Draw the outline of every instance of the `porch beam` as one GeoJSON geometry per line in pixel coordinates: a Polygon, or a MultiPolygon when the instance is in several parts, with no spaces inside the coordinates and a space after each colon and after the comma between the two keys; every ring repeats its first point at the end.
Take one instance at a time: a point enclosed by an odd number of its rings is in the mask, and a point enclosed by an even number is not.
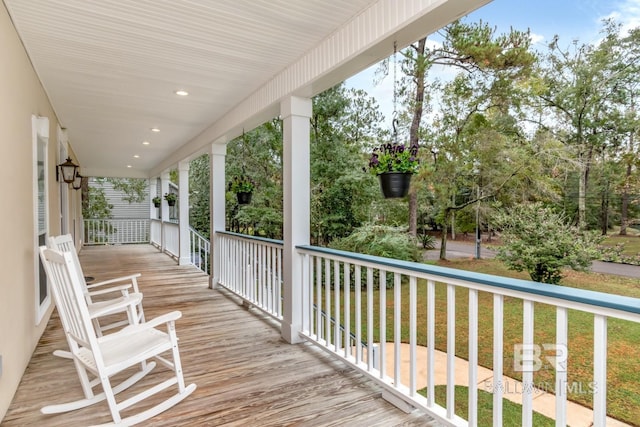
{"type": "Polygon", "coordinates": [[[302,289],[306,284],[301,283],[303,279],[303,258],[296,255],[295,249],[297,245],[308,245],[310,241],[310,119],[312,112],[312,102],[310,98],[291,97],[285,98],[281,104],[281,114],[283,122],[283,144],[284,160],[283,164],[284,204],[284,213],[283,217],[284,227],[283,267],[284,271],[283,284],[283,320],[281,334],[288,343],[298,343],[302,341],[299,333],[302,329],[302,289]]]}

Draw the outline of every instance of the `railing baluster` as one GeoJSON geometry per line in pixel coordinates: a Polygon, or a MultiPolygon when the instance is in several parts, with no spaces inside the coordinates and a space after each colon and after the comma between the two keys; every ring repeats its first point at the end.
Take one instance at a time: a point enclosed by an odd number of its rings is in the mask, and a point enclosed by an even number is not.
{"type": "Polygon", "coordinates": [[[532,406],[533,400],[533,356],[534,322],[534,302],[529,300],[524,300],[523,305],[523,343],[526,356],[526,362],[522,375],[522,427],[532,427],[533,423],[533,410],[532,406]]]}
{"type": "Polygon", "coordinates": [[[386,331],[387,327],[386,322],[387,317],[386,310],[386,270],[379,270],[379,333],[378,356],[378,360],[375,365],[379,370],[379,377],[383,379],[386,375],[386,331]]]}
{"type": "Polygon", "coordinates": [[[351,352],[351,330],[350,326],[351,318],[351,302],[350,298],[351,290],[351,281],[350,274],[351,264],[345,262],[343,265],[343,271],[344,283],[343,287],[344,291],[344,344],[344,358],[348,357],[351,352]]]}
{"type": "Polygon", "coordinates": [[[429,279],[427,282],[427,405],[432,408],[435,403],[435,323],[435,281],[429,279]]]}
{"type": "Polygon", "coordinates": [[[410,295],[409,302],[410,300],[409,327],[410,361],[410,396],[415,396],[417,389],[417,312],[417,278],[411,274],[409,283],[410,289],[410,295]]]}
{"type": "Polygon", "coordinates": [[[567,426],[566,414],[567,392],[567,363],[568,329],[568,309],[561,307],[556,307],[556,367],[555,372],[556,376],[555,389],[555,408],[556,426],[567,426]]]}
{"type": "Polygon", "coordinates": [[[362,360],[362,320],[361,311],[362,307],[361,298],[361,288],[362,284],[361,273],[361,267],[357,265],[355,267],[354,289],[355,291],[355,314],[356,356],[356,363],[360,363],[362,360]]]}
{"type": "Polygon", "coordinates": [[[325,341],[327,346],[329,346],[331,342],[331,288],[331,264],[328,258],[325,261],[325,268],[324,270],[325,282],[325,341]]]}
{"type": "MultiPolygon", "coordinates": [[[[311,285],[313,283],[312,274],[309,267],[310,259],[310,254],[303,254],[301,283],[303,284],[302,289],[302,308],[303,306],[302,315],[302,330],[307,334],[311,332],[310,321],[312,319],[311,315],[313,306],[311,299],[312,298],[311,294],[313,289],[311,285]]],[[[270,293],[267,289],[267,299],[269,300],[266,307],[268,310],[272,310],[269,297],[270,293]]],[[[271,258],[267,252],[266,259],[268,263],[271,258]]],[[[270,274],[267,274],[267,282],[269,282],[270,274]]]]}
{"type": "Polygon", "coordinates": [[[499,294],[494,294],[493,299],[493,382],[492,386],[493,390],[493,419],[494,425],[503,426],[503,413],[502,409],[503,397],[503,391],[504,387],[502,379],[503,371],[503,350],[504,306],[504,296],[499,294]]]}
{"type": "Polygon", "coordinates": [[[447,375],[446,398],[446,408],[447,418],[453,418],[455,414],[455,286],[447,283],[447,375]]]}
{"type": "Polygon", "coordinates": [[[368,371],[371,371],[373,367],[373,341],[374,337],[373,332],[373,268],[367,266],[367,365],[368,371]]]}
{"type": "Polygon", "coordinates": [[[478,383],[478,294],[477,289],[469,289],[469,310],[468,314],[469,330],[469,338],[468,363],[469,369],[468,374],[469,378],[468,405],[468,417],[469,425],[477,425],[478,421],[477,415],[478,383]]]}
{"type": "Polygon", "coordinates": [[[606,426],[607,388],[607,316],[595,314],[594,317],[594,359],[593,364],[594,368],[593,393],[593,405],[594,409],[593,416],[593,423],[594,427],[602,427],[606,426]]]}
{"type": "Polygon", "coordinates": [[[316,288],[317,286],[316,295],[316,334],[318,341],[323,337],[321,332],[322,328],[322,319],[321,315],[322,309],[322,266],[320,257],[316,257],[316,288]]]}
{"type": "Polygon", "coordinates": [[[283,302],[281,297],[283,293],[282,285],[283,287],[283,267],[282,263],[283,257],[283,251],[281,246],[278,250],[278,268],[277,266],[278,275],[277,284],[278,282],[277,290],[276,299],[278,306],[278,317],[282,318],[283,312],[282,306],[283,302]]]}
{"type": "Polygon", "coordinates": [[[334,309],[335,313],[334,318],[334,351],[338,352],[341,343],[340,330],[340,273],[339,262],[335,259],[333,264],[334,280],[334,309]]]}
{"type": "Polygon", "coordinates": [[[394,273],[394,383],[396,388],[400,387],[401,381],[401,323],[402,319],[401,312],[401,275],[398,273],[394,273]]]}

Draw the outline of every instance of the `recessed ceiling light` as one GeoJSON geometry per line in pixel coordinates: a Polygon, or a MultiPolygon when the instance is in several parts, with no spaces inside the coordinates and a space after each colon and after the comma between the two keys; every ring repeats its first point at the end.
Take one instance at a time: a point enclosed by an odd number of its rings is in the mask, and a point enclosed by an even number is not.
{"type": "Polygon", "coordinates": [[[137,159],[138,158],[140,158],[140,156],[136,154],[132,156],[137,159]]]}
{"type": "Polygon", "coordinates": [[[154,127],[150,129],[152,132],[160,132],[160,129],[156,127],[154,127]]]}
{"type": "Polygon", "coordinates": [[[145,145],[150,145],[150,142],[148,141],[143,141],[142,144],[145,145]]]}
{"type": "Polygon", "coordinates": [[[132,165],[127,165],[127,168],[132,168],[132,165]]]}
{"type": "Polygon", "coordinates": [[[176,90],[175,93],[176,95],[181,96],[187,96],[190,94],[187,91],[183,90],[176,90]]]}

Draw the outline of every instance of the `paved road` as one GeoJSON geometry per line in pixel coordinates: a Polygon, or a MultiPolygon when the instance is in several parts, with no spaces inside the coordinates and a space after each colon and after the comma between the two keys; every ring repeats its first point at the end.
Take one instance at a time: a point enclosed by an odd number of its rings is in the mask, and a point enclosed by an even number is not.
{"type": "MultiPolygon", "coordinates": [[[[599,273],[612,274],[635,278],[640,278],[640,266],[635,266],[626,264],[622,264],[598,261],[594,261],[591,267],[591,271],[599,273]]],[[[462,258],[469,258],[475,256],[475,243],[472,241],[465,242],[455,241],[447,241],[447,259],[462,258]]],[[[437,244],[437,248],[426,252],[426,259],[435,260],[439,259],[440,243],[438,239],[437,244]]],[[[483,243],[481,246],[481,258],[492,258],[496,253],[490,249],[483,243]]]]}

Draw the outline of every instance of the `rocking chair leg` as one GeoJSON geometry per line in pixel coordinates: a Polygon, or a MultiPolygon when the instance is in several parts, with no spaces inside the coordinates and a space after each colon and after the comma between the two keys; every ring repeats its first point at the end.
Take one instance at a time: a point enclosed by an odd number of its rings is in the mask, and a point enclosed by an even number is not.
{"type": "Polygon", "coordinates": [[[54,356],[67,359],[72,359],[72,355],[71,352],[63,350],[55,350],[53,353],[54,356]]]}
{"type": "MultiPolygon", "coordinates": [[[[44,414],[49,414],[65,412],[83,408],[104,400],[106,399],[105,393],[102,392],[89,399],[82,399],[64,404],[50,405],[41,408],[41,412],[44,414]]],[[[156,362],[150,362],[146,364],[146,369],[142,371],[138,371],[133,375],[113,388],[113,395],[117,394],[130,387],[139,381],[151,371],[156,366],[156,362]]]]}
{"type": "Polygon", "coordinates": [[[196,388],[196,384],[190,384],[181,392],[178,393],[161,403],[138,414],[125,418],[121,419],[118,424],[113,423],[109,423],[91,426],[92,427],[103,427],[117,425],[133,425],[139,423],[155,416],[174,406],[190,395],[196,388]]]}

